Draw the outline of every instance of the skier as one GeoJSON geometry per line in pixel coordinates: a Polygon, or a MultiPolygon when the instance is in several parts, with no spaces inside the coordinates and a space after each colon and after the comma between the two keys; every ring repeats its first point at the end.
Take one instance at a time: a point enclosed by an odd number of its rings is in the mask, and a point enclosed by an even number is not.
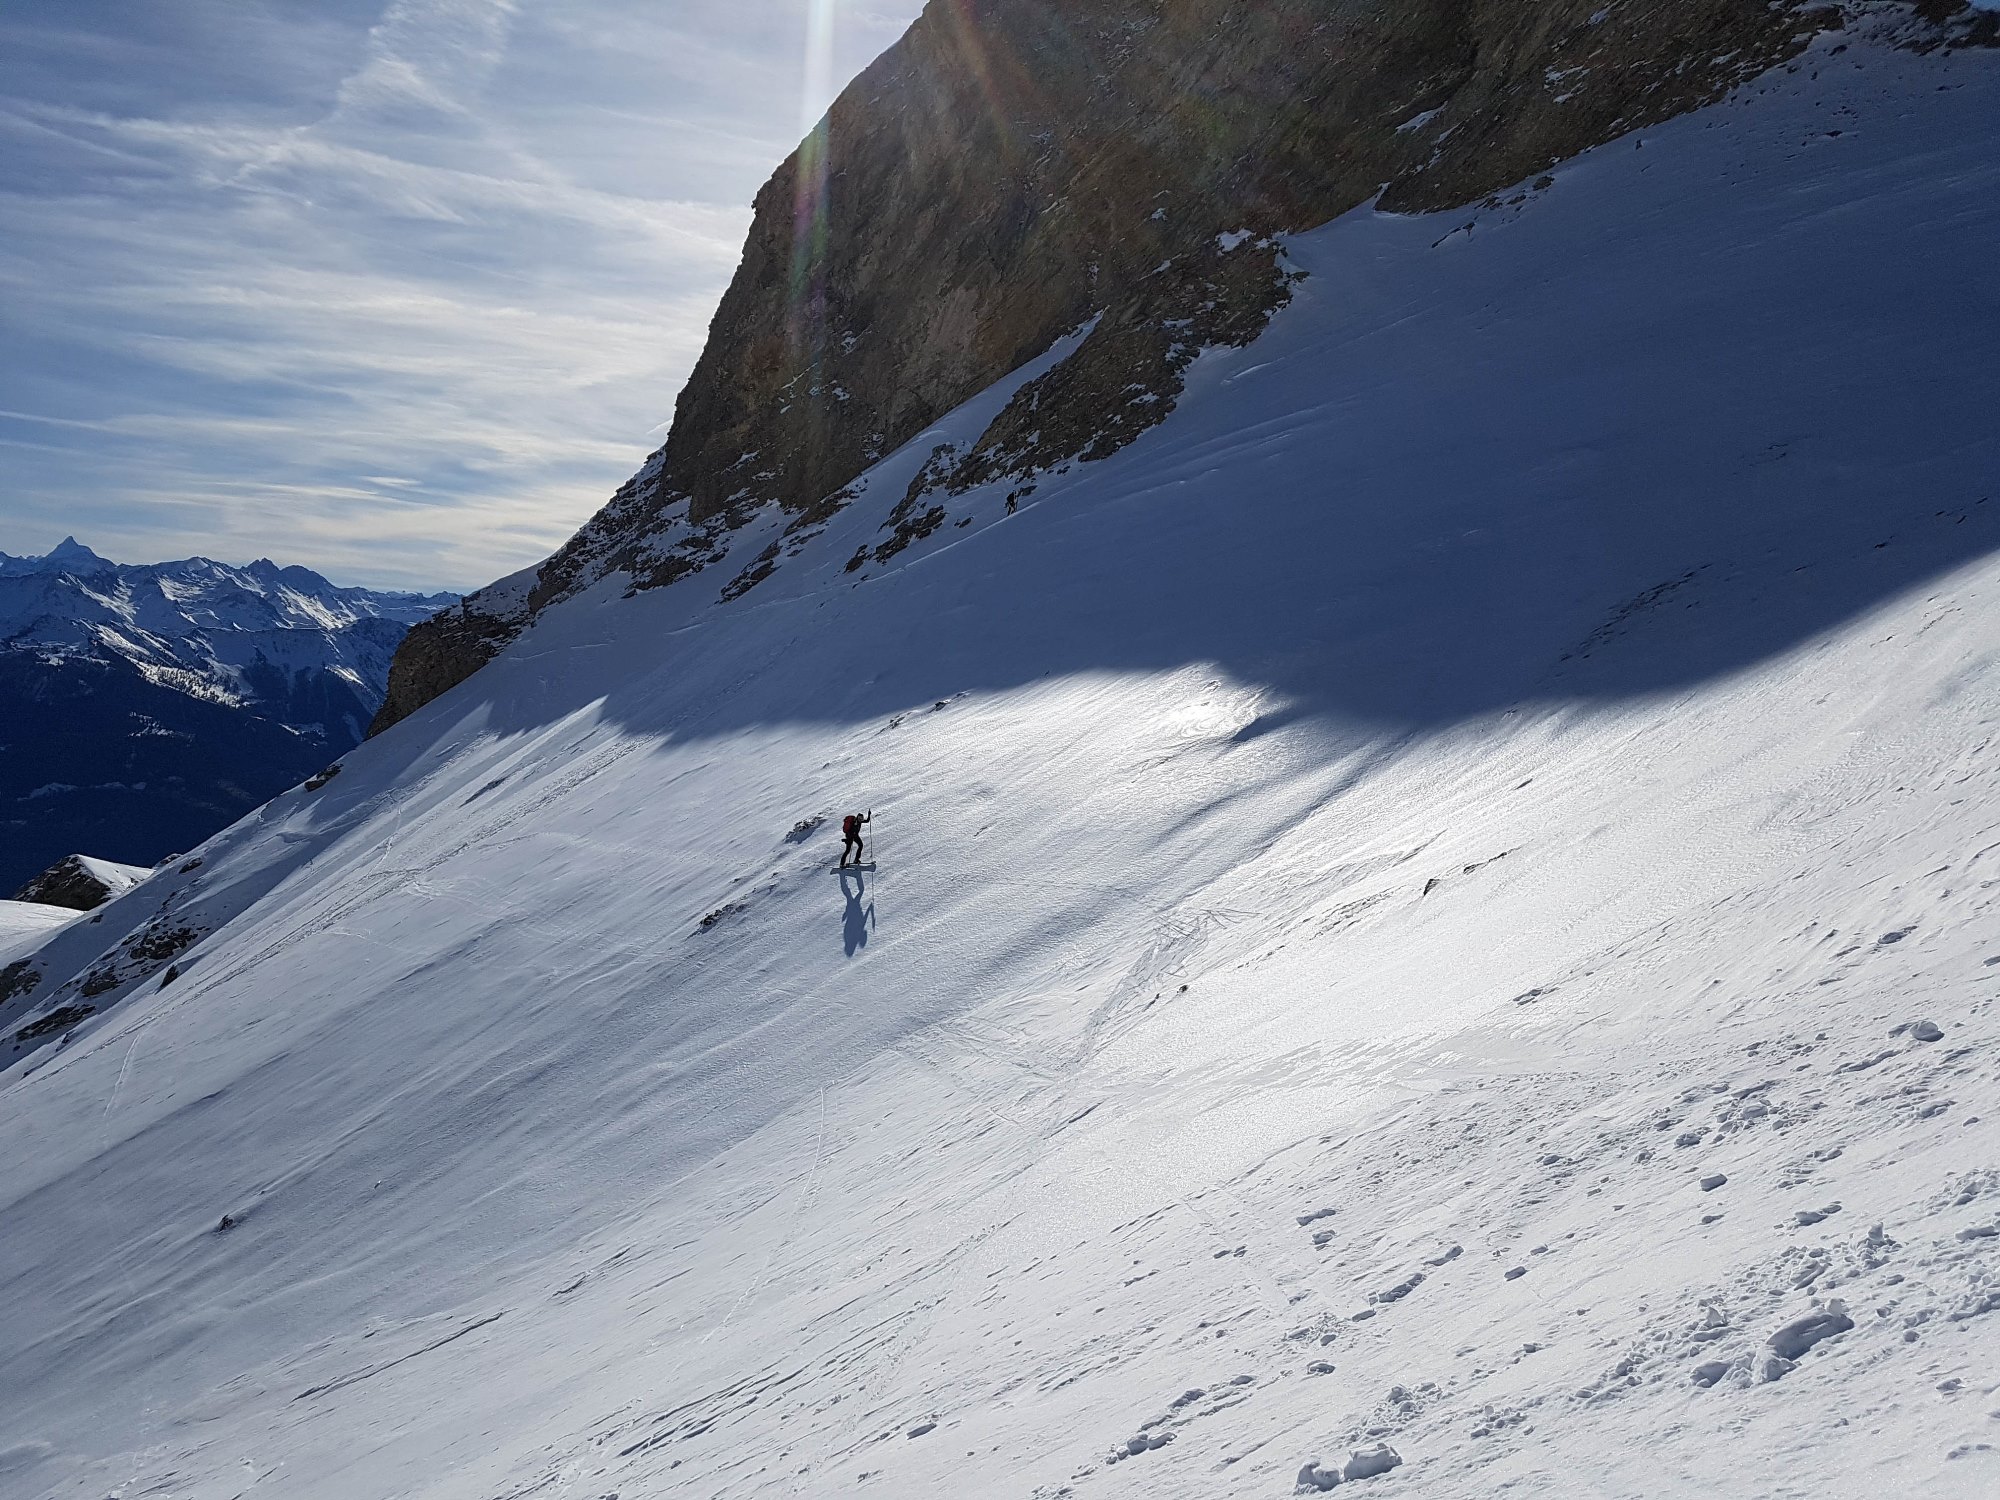
{"type": "Polygon", "coordinates": [[[843,845],[839,868],[847,867],[849,848],[853,851],[855,864],[860,865],[863,845],[861,827],[871,822],[872,811],[860,814],[849,813],[842,820],[843,845]]]}

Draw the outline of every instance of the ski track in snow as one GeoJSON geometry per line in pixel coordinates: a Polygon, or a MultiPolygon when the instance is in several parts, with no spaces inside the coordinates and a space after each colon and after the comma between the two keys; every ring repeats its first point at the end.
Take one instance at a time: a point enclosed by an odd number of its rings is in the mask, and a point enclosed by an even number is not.
{"type": "MultiPolygon", "coordinates": [[[[1354,214],[1292,244],[1310,278],[1261,342],[1203,356],[1172,419],[1114,458],[1050,477],[1009,517],[997,491],[950,498],[954,522],[885,569],[843,570],[935,443],[976,433],[1024,371],[885,460],[847,510],[739,603],[713,598],[779,524],[748,528],[713,576],[624,601],[615,582],[559,610],[462,689],[84,921],[16,918],[0,940],[76,974],[156,909],[201,923],[171,989],[149,976],[0,1073],[0,1493],[64,1500],[824,1495],[1209,1498],[1318,1492],[1336,1472],[1385,1495],[1968,1497],[2000,1494],[2000,624],[2000,453],[1990,341],[2000,62],[1891,55],[1826,37],[1799,69],[1561,168],[1546,194],[1440,220],[1354,214]],[[840,811],[875,808],[868,873],[829,879],[840,811]]],[[[9,1035],[48,992],[0,1008],[9,1035]]]]}

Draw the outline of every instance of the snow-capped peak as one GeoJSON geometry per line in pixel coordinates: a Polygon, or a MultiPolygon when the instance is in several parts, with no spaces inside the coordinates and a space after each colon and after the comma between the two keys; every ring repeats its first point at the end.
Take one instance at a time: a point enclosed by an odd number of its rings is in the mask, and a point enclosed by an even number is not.
{"type": "Polygon", "coordinates": [[[13,573],[68,573],[78,576],[86,576],[114,570],[117,565],[77,541],[74,536],[65,536],[59,544],[42,556],[11,557],[0,552],[0,576],[13,573]]]}

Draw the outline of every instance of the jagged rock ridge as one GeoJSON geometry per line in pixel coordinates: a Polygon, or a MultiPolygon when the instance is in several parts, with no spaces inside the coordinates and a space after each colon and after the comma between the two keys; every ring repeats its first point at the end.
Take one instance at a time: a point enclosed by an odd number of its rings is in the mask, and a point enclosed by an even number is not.
{"type": "MultiPolygon", "coordinates": [[[[1184,366],[1203,345],[1247,343],[1290,292],[1272,233],[1310,228],[1374,198],[1388,211],[1434,210],[1475,202],[1612,136],[1707,103],[1843,20],[1831,5],[1740,0],[1426,0],[1407,6],[1280,0],[1253,9],[1204,0],[992,0],[970,6],[935,4],[838,98],[823,123],[760,191],[744,253],[662,447],[571,541],[529,577],[517,576],[414,629],[399,651],[375,733],[468,676],[548,605],[615,573],[637,590],[675,583],[718,559],[730,532],[767,505],[784,507],[794,533],[809,533],[845,503],[844,485],[944,413],[1094,318],[1089,336],[1057,367],[1022,389],[967,453],[938,456],[922,484],[947,490],[1107,455],[1171,412],[1184,366]]],[[[915,488],[893,521],[894,541],[920,535],[937,514],[915,488]]],[[[771,551],[727,586],[725,597],[753,588],[778,562],[771,551]]],[[[1964,11],[1962,0],[1937,0],[1941,16],[1964,11]]]]}

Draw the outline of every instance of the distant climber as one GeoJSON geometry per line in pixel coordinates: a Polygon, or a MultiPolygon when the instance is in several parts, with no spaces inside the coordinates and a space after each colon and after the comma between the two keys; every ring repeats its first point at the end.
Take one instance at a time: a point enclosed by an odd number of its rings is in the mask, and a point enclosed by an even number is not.
{"type": "Polygon", "coordinates": [[[848,863],[848,854],[851,847],[856,865],[861,863],[863,843],[861,828],[872,820],[872,811],[860,814],[848,813],[842,820],[843,845],[839,867],[845,868],[848,863]]]}

